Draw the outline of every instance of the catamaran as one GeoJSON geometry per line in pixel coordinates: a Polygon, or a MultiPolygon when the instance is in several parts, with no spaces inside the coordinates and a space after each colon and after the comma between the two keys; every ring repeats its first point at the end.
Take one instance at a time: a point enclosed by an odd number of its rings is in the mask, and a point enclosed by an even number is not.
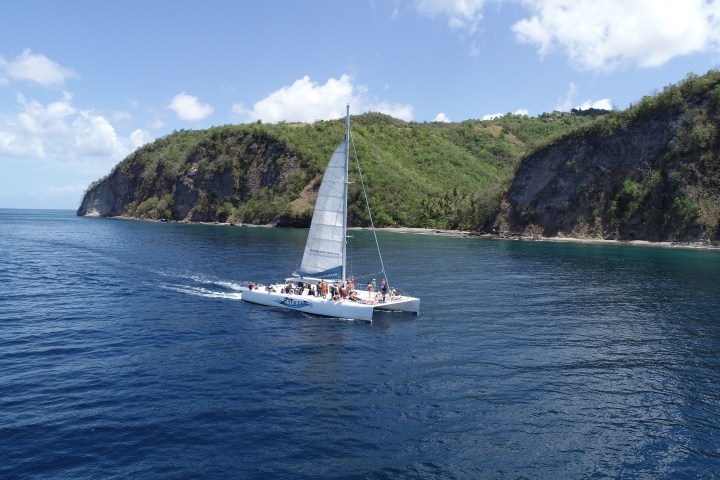
{"type": "Polygon", "coordinates": [[[381,281],[379,285],[370,284],[366,287],[355,286],[353,276],[348,277],[346,265],[347,247],[347,208],[350,150],[354,145],[350,131],[350,109],[347,105],[345,137],[332,156],[324,174],[318,194],[300,268],[282,283],[266,285],[251,283],[241,294],[242,300],[257,304],[296,310],[310,314],[368,321],[372,322],[373,314],[376,310],[410,312],[418,315],[420,300],[393,288],[388,281],[381,255],[357,154],[355,158],[381,266],[381,281]]]}

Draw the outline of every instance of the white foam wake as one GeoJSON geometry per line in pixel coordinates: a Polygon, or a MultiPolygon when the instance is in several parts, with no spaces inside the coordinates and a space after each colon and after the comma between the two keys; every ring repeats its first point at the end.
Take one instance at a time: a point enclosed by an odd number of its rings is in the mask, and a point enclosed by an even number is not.
{"type": "Polygon", "coordinates": [[[203,287],[184,285],[160,284],[159,287],[168,290],[190,295],[208,298],[223,299],[241,300],[241,290],[236,291],[226,292],[208,289],[203,287]]]}
{"type": "Polygon", "coordinates": [[[168,280],[158,285],[160,288],[185,294],[208,298],[240,300],[242,291],[247,290],[247,286],[249,282],[238,282],[220,279],[206,275],[187,272],[182,272],[167,270],[161,271],[152,272],[168,280]]]}

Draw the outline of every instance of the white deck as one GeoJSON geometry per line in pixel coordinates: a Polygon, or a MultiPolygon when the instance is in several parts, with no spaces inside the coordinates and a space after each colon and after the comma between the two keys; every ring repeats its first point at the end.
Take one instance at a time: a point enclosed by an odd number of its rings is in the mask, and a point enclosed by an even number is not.
{"type": "Polygon", "coordinates": [[[285,284],[280,284],[269,286],[256,286],[241,293],[242,300],[258,304],[296,310],[312,314],[333,317],[372,321],[374,310],[400,311],[419,314],[419,298],[402,295],[388,295],[383,303],[381,293],[362,290],[357,290],[357,300],[344,299],[332,300],[329,294],[324,298],[320,296],[312,296],[308,294],[308,289],[304,289],[302,294],[290,293],[284,293],[285,284]],[[270,286],[275,291],[270,291],[270,286]]]}

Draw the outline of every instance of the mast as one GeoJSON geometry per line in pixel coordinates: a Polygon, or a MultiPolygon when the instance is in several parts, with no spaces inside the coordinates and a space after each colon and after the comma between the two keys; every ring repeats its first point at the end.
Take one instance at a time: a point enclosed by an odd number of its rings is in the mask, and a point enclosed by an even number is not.
{"type": "Polygon", "coordinates": [[[349,103],[346,106],[346,121],[345,144],[345,167],[344,190],[344,197],[342,217],[343,219],[343,237],[342,260],[342,270],[341,281],[345,283],[346,277],[347,233],[347,214],[348,184],[349,178],[348,174],[349,166],[350,138],[350,124],[349,103]]]}

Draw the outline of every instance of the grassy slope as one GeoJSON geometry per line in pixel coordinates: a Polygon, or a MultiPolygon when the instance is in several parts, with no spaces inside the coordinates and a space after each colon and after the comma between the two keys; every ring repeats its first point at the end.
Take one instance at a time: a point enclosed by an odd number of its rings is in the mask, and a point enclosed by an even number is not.
{"type": "MultiPolygon", "coordinates": [[[[302,124],[291,123],[230,125],[195,131],[178,131],[140,148],[116,167],[133,181],[132,200],[126,208],[126,214],[139,217],[231,221],[255,223],[307,224],[319,181],[330,156],[344,135],[344,120],[302,124]],[[185,188],[198,194],[188,218],[182,210],[180,193],[185,188]]],[[[352,117],[352,132],[369,195],[376,225],[472,229],[483,225],[495,209],[521,157],[531,149],[591,121],[588,117],[557,112],[536,118],[512,115],[489,121],[467,121],[459,123],[408,123],[377,112],[352,117]]],[[[368,220],[360,195],[360,184],[357,174],[352,173],[350,224],[367,225],[368,220]]]]}

